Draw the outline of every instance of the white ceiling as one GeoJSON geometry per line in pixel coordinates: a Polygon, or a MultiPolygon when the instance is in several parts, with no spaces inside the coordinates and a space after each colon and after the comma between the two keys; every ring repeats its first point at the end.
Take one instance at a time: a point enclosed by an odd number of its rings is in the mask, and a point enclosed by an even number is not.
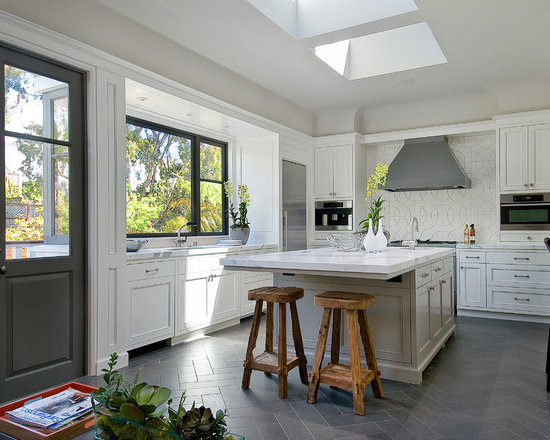
{"type": "Polygon", "coordinates": [[[549,0],[415,0],[419,10],[315,37],[296,40],[291,37],[245,0],[94,0],[223,66],[239,74],[314,113],[333,108],[365,108],[417,100],[424,100],[456,94],[483,92],[493,94],[495,90],[512,83],[541,77],[550,78],[550,40],[549,36],[550,4],[549,0]],[[351,81],[344,79],[309,51],[311,47],[339,40],[356,37],[423,21],[427,21],[449,63],[404,72],[351,81]]]}
{"type": "MultiPolygon", "coordinates": [[[[1,9],[93,46],[232,105],[308,134],[319,135],[352,132],[368,133],[490,119],[492,115],[550,108],[550,0],[415,0],[418,10],[341,30],[297,40],[293,38],[245,0],[48,0],[48,8],[43,8],[43,0],[0,0],[1,9]],[[444,64],[356,80],[347,80],[315,56],[309,49],[336,41],[355,38],[426,21],[448,61],[444,64]]],[[[308,0],[309,4],[332,1],[344,4],[344,0],[308,0]]]]}

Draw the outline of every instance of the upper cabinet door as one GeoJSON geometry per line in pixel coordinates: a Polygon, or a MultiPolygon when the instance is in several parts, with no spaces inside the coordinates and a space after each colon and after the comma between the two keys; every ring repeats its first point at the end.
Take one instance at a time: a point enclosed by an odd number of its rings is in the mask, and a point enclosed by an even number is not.
{"type": "Polygon", "coordinates": [[[529,188],[528,169],[527,127],[520,127],[504,128],[500,130],[499,148],[500,178],[500,189],[504,191],[511,191],[526,190],[529,188]]]}
{"type": "Polygon", "coordinates": [[[541,124],[529,126],[529,185],[530,189],[543,190],[550,190],[550,124],[541,124]]]}
{"type": "Polygon", "coordinates": [[[333,154],[334,167],[333,168],[333,177],[334,187],[333,189],[334,197],[339,198],[349,198],[353,197],[353,184],[354,178],[353,155],[353,150],[352,145],[346,145],[334,147],[333,154]]]}
{"type": "Polygon", "coordinates": [[[333,198],[333,160],[332,162],[333,147],[321,147],[315,149],[315,164],[315,198],[320,199],[328,199],[333,198]]]}

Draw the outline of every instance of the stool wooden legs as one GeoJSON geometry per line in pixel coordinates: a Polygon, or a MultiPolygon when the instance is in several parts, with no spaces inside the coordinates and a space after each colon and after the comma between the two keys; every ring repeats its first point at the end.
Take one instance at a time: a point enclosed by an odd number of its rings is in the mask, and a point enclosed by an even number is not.
{"type": "Polygon", "coordinates": [[[261,319],[262,310],[263,306],[263,300],[258,300],[256,302],[251,331],[250,335],[245,359],[244,364],[244,370],[242,382],[242,389],[247,389],[249,388],[252,369],[253,355],[253,351],[256,345],[261,319]]]}
{"type": "Polygon", "coordinates": [[[287,379],[289,370],[298,365],[302,383],[308,385],[307,368],[307,360],[305,356],[295,300],[289,302],[292,324],[292,332],[297,356],[288,356],[287,351],[286,302],[278,302],[279,328],[277,354],[273,349],[274,317],[274,302],[267,301],[265,352],[254,358],[253,351],[256,345],[261,319],[263,300],[257,298],[244,366],[242,386],[245,390],[249,388],[252,370],[264,371],[265,375],[278,374],[279,398],[286,398],[288,394],[288,386],[287,379]]]}
{"type": "Polygon", "coordinates": [[[331,312],[332,309],[328,308],[324,308],[323,316],[321,322],[313,366],[310,376],[310,381],[307,399],[308,403],[316,403],[317,395],[319,384],[320,370],[326,348],[331,312]]]}
{"type": "Polygon", "coordinates": [[[365,353],[368,368],[374,372],[375,377],[371,383],[373,390],[374,397],[383,398],[383,390],[380,377],[381,373],[378,368],[374,350],[374,346],[370,329],[365,311],[359,309],[358,315],[362,341],[365,353]]]}
{"type": "Polygon", "coordinates": [[[339,364],[341,313],[341,309],[333,309],[325,307],[320,327],[314,361],[310,379],[307,401],[311,403],[316,403],[319,384],[321,382],[340,388],[351,389],[353,397],[355,413],[361,415],[365,414],[364,391],[367,384],[372,383],[374,397],[383,398],[383,390],[373,347],[372,336],[369,329],[367,317],[364,310],[346,309],[347,326],[348,330],[350,365],[348,366],[339,364]],[[321,366],[326,348],[330,323],[331,310],[334,310],[331,353],[331,362],[321,370],[321,366]],[[364,350],[369,370],[364,370],[361,366],[360,339],[364,350]]]}
{"type": "Polygon", "coordinates": [[[300,327],[299,320],[296,303],[291,301],[290,305],[290,309],[292,322],[292,331],[294,343],[296,354],[299,360],[299,372],[302,384],[308,385],[307,360],[305,355],[304,350],[300,327]]]}
{"type": "Polygon", "coordinates": [[[279,315],[279,326],[278,330],[279,334],[278,343],[278,374],[279,396],[281,398],[286,398],[288,394],[287,375],[288,375],[287,358],[286,329],[286,303],[278,303],[279,315]]]}

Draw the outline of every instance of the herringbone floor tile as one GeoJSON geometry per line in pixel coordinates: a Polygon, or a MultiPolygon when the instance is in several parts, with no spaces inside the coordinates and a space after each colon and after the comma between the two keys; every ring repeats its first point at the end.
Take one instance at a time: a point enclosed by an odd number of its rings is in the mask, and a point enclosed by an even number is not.
{"type": "MultiPolygon", "coordinates": [[[[457,335],[451,338],[425,371],[423,384],[413,385],[383,380],[386,397],[382,401],[374,398],[370,389],[365,392],[366,416],[354,415],[351,392],[320,386],[317,405],[306,404],[306,387],[300,383],[297,368],[289,373],[289,394],[287,399],[278,399],[277,376],[266,376],[260,372],[253,372],[250,389],[246,391],[241,390],[242,367],[251,321],[246,319],[238,326],[213,334],[201,339],[171,347],[157,346],[147,351],[142,350],[131,357],[130,366],[122,370],[130,377],[140,368],[142,380],[171,387],[177,399],[185,391],[189,405],[192,401],[216,408],[227,408],[229,413],[228,424],[233,431],[245,436],[247,440],[305,439],[326,440],[342,439],[417,440],[545,439],[550,437],[550,394],[545,391],[545,368],[547,325],[509,321],[457,317],[457,335]]],[[[85,377],[80,380],[91,384],[100,383],[100,378],[85,377]]],[[[85,440],[94,436],[81,436],[85,440]]],[[[257,348],[264,342],[259,339],[257,348]]]]}

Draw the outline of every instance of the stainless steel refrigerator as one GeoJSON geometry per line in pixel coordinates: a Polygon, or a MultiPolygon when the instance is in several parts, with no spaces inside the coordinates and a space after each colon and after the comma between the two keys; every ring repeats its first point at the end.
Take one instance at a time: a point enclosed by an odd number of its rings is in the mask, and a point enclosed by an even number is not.
{"type": "Polygon", "coordinates": [[[306,214],[307,209],[306,194],[306,166],[289,161],[283,159],[282,170],[283,222],[283,251],[299,250],[307,248],[307,237],[306,214]]]}

